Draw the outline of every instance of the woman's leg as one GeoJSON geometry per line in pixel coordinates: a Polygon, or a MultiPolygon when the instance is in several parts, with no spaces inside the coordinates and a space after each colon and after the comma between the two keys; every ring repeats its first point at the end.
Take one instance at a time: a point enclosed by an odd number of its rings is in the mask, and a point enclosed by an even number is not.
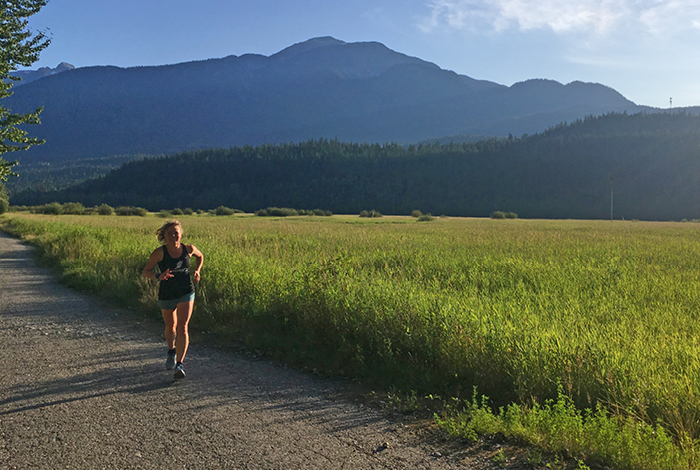
{"type": "Polygon", "coordinates": [[[176,311],[176,320],[175,324],[176,336],[175,346],[177,350],[177,362],[183,362],[189,345],[188,323],[189,323],[193,310],[194,300],[191,301],[178,303],[176,311]]]}
{"type": "Polygon", "coordinates": [[[176,310],[171,310],[161,309],[161,310],[165,325],[164,335],[169,349],[171,350],[176,348],[176,329],[177,321],[176,310]]]}

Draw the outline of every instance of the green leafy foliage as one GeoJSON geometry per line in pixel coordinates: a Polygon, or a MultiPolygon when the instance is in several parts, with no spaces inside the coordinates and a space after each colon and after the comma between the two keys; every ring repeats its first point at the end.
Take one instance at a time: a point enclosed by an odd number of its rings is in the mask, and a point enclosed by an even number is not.
{"type": "Polygon", "coordinates": [[[544,404],[526,405],[511,404],[494,411],[490,405],[488,397],[478,397],[475,390],[472,399],[453,407],[444,414],[436,417],[440,427],[450,434],[473,440],[478,436],[500,433],[507,437],[536,446],[530,454],[531,463],[538,465],[544,460],[538,448],[555,454],[554,462],[548,463],[547,468],[558,467],[567,468],[558,455],[563,455],[578,459],[577,469],[587,469],[586,462],[608,465],[618,468],[646,470],[659,469],[683,469],[696,468],[695,455],[697,450],[686,448],[687,453],[675,443],[662,426],[638,421],[631,417],[611,414],[599,403],[595,411],[577,409],[572,400],[560,386],[557,398],[548,400],[544,404]]]}
{"type": "Polygon", "coordinates": [[[43,208],[37,210],[41,210],[41,212],[36,212],[40,213],[52,215],[58,215],[62,214],[62,206],[60,203],[54,202],[55,203],[50,203],[43,206],[43,208]]]}
{"type": "Polygon", "coordinates": [[[100,204],[96,209],[97,213],[104,216],[113,215],[114,213],[114,209],[110,206],[106,204],[100,204]]]}
{"type": "Polygon", "coordinates": [[[277,217],[300,216],[331,216],[333,215],[331,211],[316,209],[311,210],[287,208],[269,207],[268,208],[255,211],[255,216],[268,217],[277,217]]]}
{"type": "MultiPolygon", "coordinates": [[[[43,33],[34,33],[29,30],[27,18],[39,12],[42,7],[46,5],[47,0],[16,0],[3,3],[0,7],[0,99],[13,95],[11,89],[17,79],[9,74],[21,66],[28,66],[38,60],[40,52],[49,45],[50,41],[43,33]]],[[[39,139],[29,136],[23,125],[39,123],[39,116],[41,109],[25,114],[16,114],[0,106],[0,154],[21,150],[25,150],[34,145],[44,143],[39,139]]],[[[9,162],[0,156],[0,181],[6,181],[8,176],[13,174],[11,169],[17,162],[9,162]]]]}
{"type": "Polygon", "coordinates": [[[121,216],[139,216],[143,217],[147,215],[148,211],[144,208],[131,206],[120,206],[115,209],[116,215],[121,216]]]}
{"type": "Polygon", "coordinates": [[[10,170],[19,163],[17,161],[9,162],[0,156],[0,183],[7,180],[7,176],[19,176],[10,170]]]}
{"type": "Polygon", "coordinates": [[[83,215],[86,211],[85,207],[80,203],[72,203],[71,202],[62,204],[61,209],[61,214],[83,215]]]}
{"type": "Polygon", "coordinates": [[[364,210],[360,212],[359,217],[364,218],[378,218],[383,217],[383,213],[382,215],[379,211],[373,209],[368,211],[364,210]]]}
{"type": "Polygon", "coordinates": [[[220,216],[227,216],[234,215],[237,211],[234,209],[223,206],[219,206],[214,210],[215,215],[220,216]]]}
{"type": "Polygon", "coordinates": [[[5,187],[3,183],[0,182],[0,214],[6,213],[9,208],[9,197],[5,187]]]}

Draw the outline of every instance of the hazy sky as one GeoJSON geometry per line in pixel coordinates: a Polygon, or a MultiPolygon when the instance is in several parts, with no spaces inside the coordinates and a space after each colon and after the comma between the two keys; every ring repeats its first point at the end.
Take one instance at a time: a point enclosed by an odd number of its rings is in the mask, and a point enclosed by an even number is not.
{"type": "Polygon", "coordinates": [[[78,67],[96,65],[158,65],[252,53],[270,55],[290,45],[318,36],[331,36],[347,42],[377,41],[396,51],[426,60],[461,74],[508,85],[531,78],[544,78],[566,83],[576,80],[606,84],[636,103],[666,108],[672,96],[674,106],[700,105],[700,0],[347,0],[340,2],[329,0],[53,0],[29,22],[33,29],[49,30],[53,42],[33,68],[68,62],[78,67]]]}

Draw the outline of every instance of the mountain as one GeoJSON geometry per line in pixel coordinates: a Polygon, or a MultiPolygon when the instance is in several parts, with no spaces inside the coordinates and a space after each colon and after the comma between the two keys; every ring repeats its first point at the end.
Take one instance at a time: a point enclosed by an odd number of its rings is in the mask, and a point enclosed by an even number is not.
{"type": "Polygon", "coordinates": [[[53,75],[69,70],[73,70],[75,67],[71,64],[62,61],[56,68],[42,67],[37,70],[26,70],[11,72],[10,75],[21,79],[21,81],[13,83],[15,87],[23,85],[48,76],[53,75]]]}
{"type": "Polygon", "coordinates": [[[294,45],[268,57],[252,54],[161,66],[124,68],[107,66],[79,68],[51,74],[21,86],[3,104],[16,112],[27,112],[43,105],[42,124],[29,128],[30,134],[46,139],[47,143],[22,154],[22,162],[52,162],[130,154],[164,154],[187,150],[276,143],[333,137],[344,141],[412,143],[448,135],[499,135],[535,133],[562,122],[613,111],[635,112],[642,109],[606,85],[575,82],[565,85],[549,80],[529,80],[509,87],[460,75],[423,60],[396,52],[377,42],[348,43],[325,36],[294,45]]]}

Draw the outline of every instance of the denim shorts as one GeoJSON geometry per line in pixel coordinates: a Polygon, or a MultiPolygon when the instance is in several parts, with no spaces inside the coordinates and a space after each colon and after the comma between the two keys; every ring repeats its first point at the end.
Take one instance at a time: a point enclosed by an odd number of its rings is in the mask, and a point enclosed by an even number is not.
{"type": "Polygon", "coordinates": [[[178,304],[185,302],[194,301],[195,297],[195,293],[193,292],[184,295],[178,298],[169,300],[158,300],[158,304],[161,310],[175,310],[178,304]]]}

